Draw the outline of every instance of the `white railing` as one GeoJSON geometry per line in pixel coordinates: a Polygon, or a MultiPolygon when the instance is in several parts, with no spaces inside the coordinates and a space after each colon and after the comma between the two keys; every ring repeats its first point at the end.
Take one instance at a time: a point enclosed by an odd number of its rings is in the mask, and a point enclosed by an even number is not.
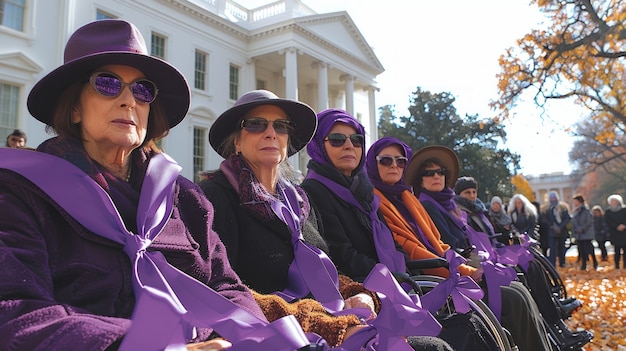
{"type": "Polygon", "coordinates": [[[253,9],[249,9],[239,4],[234,0],[188,0],[194,3],[209,11],[236,22],[244,22],[252,25],[256,22],[263,21],[273,17],[279,16],[291,11],[295,13],[314,14],[315,12],[298,0],[279,0],[253,9]]]}

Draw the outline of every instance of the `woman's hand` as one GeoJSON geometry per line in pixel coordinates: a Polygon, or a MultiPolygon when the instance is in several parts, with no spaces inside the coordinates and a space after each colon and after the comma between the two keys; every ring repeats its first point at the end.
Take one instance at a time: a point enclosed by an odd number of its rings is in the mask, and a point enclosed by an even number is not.
{"type": "Polygon", "coordinates": [[[186,346],[188,351],[220,351],[225,350],[231,347],[232,345],[231,343],[225,340],[220,338],[215,338],[217,339],[212,339],[208,341],[198,343],[188,344],[186,346]]]}
{"type": "Polygon", "coordinates": [[[345,305],[344,309],[356,308],[360,308],[367,309],[371,311],[371,313],[367,320],[375,319],[377,315],[375,311],[375,305],[373,300],[371,296],[367,294],[363,293],[358,294],[353,296],[345,300],[345,305]]]}

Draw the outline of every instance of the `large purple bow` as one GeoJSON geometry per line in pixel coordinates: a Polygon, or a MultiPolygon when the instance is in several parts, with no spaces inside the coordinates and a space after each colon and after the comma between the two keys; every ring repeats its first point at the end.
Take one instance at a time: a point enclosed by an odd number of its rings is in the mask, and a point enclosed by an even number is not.
{"type": "Polygon", "coordinates": [[[453,250],[449,250],[445,252],[445,257],[449,264],[450,277],[444,280],[438,284],[421,298],[423,305],[432,313],[436,313],[447,301],[449,295],[452,299],[456,310],[461,313],[465,313],[471,310],[468,300],[480,300],[484,295],[484,293],[478,284],[470,277],[464,276],[463,278],[458,271],[458,266],[468,261],[453,250]]]}
{"type": "Polygon", "coordinates": [[[331,313],[336,313],[342,310],[345,304],[342,296],[338,289],[338,274],[335,266],[328,256],[316,247],[305,242],[301,233],[300,208],[296,196],[296,190],[290,184],[283,184],[280,188],[286,203],[276,200],[271,202],[271,207],[276,216],[288,226],[294,251],[294,258],[288,270],[288,285],[286,289],[275,293],[287,301],[291,301],[297,298],[305,297],[309,292],[331,313]]]}
{"type": "Polygon", "coordinates": [[[173,207],[173,189],[181,167],[164,154],[157,154],[150,160],[140,195],[137,217],[137,235],[128,231],[108,194],[85,173],[67,161],[44,153],[14,149],[2,149],[0,153],[0,167],[15,171],[31,181],[45,192],[75,219],[92,232],[123,245],[133,265],[133,286],[136,298],[131,327],[124,338],[119,350],[186,350],[185,345],[194,326],[212,328],[233,343],[232,351],[256,350],[294,350],[309,344],[306,336],[293,316],[289,316],[270,324],[257,318],[210,288],[169,264],[160,252],[148,252],[148,247],[168,221],[173,207]]]}
{"type": "Polygon", "coordinates": [[[379,333],[377,350],[412,351],[411,347],[406,343],[405,336],[414,335],[437,336],[440,332],[442,327],[429,311],[423,309],[418,295],[407,295],[397,282],[387,267],[382,264],[377,264],[368,275],[363,284],[367,289],[378,292],[381,302],[381,309],[379,315],[371,323],[379,333]]]}

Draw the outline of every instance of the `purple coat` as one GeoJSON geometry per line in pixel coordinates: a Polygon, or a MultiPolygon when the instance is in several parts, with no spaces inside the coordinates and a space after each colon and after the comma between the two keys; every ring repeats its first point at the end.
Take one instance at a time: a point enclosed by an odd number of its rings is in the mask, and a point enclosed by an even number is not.
{"type": "MultiPolygon", "coordinates": [[[[0,350],[57,350],[79,349],[102,350],[118,345],[128,328],[135,301],[131,281],[131,265],[121,246],[87,230],[72,218],[37,187],[20,176],[5,170],[0,171],[0,350]]],[[[200,189],[186,178],[179,177],[176,183],[174,210],[168,223],[148,250],[160,250],[172,265],[204,283],[261,319],[265,318],[250,293],[230,267],[223,244],[211,227],[213,220],[213,208],[200,189]]],[[[206,339],[212,330],[199,330],[198,340],[206,339]]]]}

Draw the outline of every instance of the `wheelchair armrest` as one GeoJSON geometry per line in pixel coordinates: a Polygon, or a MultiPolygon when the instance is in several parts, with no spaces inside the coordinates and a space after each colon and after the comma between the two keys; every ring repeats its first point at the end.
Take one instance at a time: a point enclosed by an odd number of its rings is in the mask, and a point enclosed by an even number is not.
{"type": "Polygon", "coordinates": [[[438,258],[434,258],[415,260],[410,260],[406,262],[407,267],[409,271],[422,270],[427,269],[438,268],[442,267],[447,268],[449,265],[448,261],[443,258],[436,257],[438,258]]]}

